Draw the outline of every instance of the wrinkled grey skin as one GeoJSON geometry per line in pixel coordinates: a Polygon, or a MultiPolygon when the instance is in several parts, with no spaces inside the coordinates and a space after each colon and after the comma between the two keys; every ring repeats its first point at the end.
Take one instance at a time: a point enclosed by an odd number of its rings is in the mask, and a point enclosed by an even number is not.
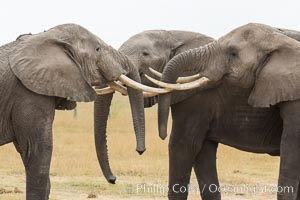
{"type": "MultiPolygon", "coordinates": [[[[119,49],[119,51],[127,56],[127,57],[139,71],[138,78],[141,77],[143,84],[156,87],[158,86],[151,84],[142,74],[147,74],[153,77],[148,68],[151,67],[158,71],[162,72],[167,62],[176,55],[186,50],[198,47],[213,41],[213,39],[207,36],[198,33],[182,31],[149,30],[151,31],[146,31],[133,36],[122,45],[119,49]]],[[[99,163],[106,178],[109,183],[115,183],[116,178],[112,173],[109,164],[107,155],[102,157],[103,147],[106,147],[106,130],[107,122],[111,100],[112,100],[113,94],[109,94],[105,95],[102,95],[98,97],[94,104],[94,128],[96,146],[99,163]]],[[[187,91],[177,96],[174,93],[173,98],[174,102],[177,102],[183,99],[187,96],[191,96],[194,92],[187,91]]],[[[157,97],[145,99],[145,107],[149,107],[153,105],[157,102],[157,97]]],[[[104,149],[107,153],[107,149],[104,149]]]]}
{"type": "MultiPolygon", "coordinates": [[[[52,126],[55,113],[55,108],[60,109],[72,109],[76,106],[75,102],[87,102],[95,100],[97,96],[91,85],[97,84],[103,84],[115,80],[122,74],[134,73],[135,70],[120,53],[110,47],[97,37],[79,25],[71,24],[67,24],[57,26],[45,32],[33,35],[25,35],[20,37],[15,41],[0,47],[0,140],[0,146],[8,143],[13,142],[17,150],[20,154],[26,171],[26,200],[49,200],[50,186],[49,172],[52,150],[52,126]]],[[[136,91],[131,94],[135,99],[133,103],[138,111],[143,112],[143,97],[141,92],[136,91]]],[[[144,120],[142,114],[137,116],[142,118],[139,122],[144,120]]],[[[140,126],[144,126],[143,122],[140,126]]]]}
{"type": "MultiPolygon", "coordinates": [[[[234,30],[215,42],[203,47],[187,51],[173,58],[167,65],[164,71],[162,80],[165,82],[174,83],[179,75],[185,70],[193,71],[211,79],[208,89],[201,91],[202,99],[199,95],[198,107],[189,108],[178,106],[176,110],[172,108],[173,124],[170,142],[170,174],[169,187],[178,184],[184,186],[188,184],[193,163],[202,154],[211,154],[215,158],[216,147],[215,143],[220,142],[243,150],[260,153],[265,152],[278,155],[280,149],[280,172],[278,185],[282,187],[293,186],[293,192],[278,192],[277,199],[284,200],[300,200],[299,188],[300,174],[300,155],[294,152],[300,152],[300,99],[300,43],[294,39],[299,39],[300,34],[295,31],[275,29],[266,25],[256,24],[249,24],[234,30]],[[173,131],[178,127],[186,126],[191,130],[188,135],[181,135],[173,131]],[[185,112],[189,112],[189,118],[182,121],[173,117],[185,112]],[[190,124],[197,112],[201,112],[204,116],[198,120],[198,124],[190,124]],[[193,133],[194,127],[202,127],[202,133],[193,133]],[[204,136],[210,143],[202,145],[204,136]],[[205,95],[211,95],[209,101],[205,99],[205,95]],[[233,126],[238,121],[239,126],[233,126]],[[214,107],[210,106],[213,102],[214,107]]],[[[168,116],[168,108],[171,103],[171,94],[160,95],[159,102],[159,130],[161,135],[166,135],[166,123],[168,116]]],[[[187,193],[178,194],[171,190],[169,194],[169,199],[187,199],[187,193]]],[[[211,168],[206,168],[207,172],[211,173],[211,168]]],[[[210,199],[221,199],[219,198],[206,198],[210,199]]]]}

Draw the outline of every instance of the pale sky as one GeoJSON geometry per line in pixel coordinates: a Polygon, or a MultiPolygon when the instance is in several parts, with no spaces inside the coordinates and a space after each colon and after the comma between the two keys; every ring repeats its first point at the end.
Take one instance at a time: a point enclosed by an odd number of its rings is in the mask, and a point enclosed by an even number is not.
{"type": "Polygon", "coordinates": [[[74,1],[53,0],[49,1],[35,0],[18,1],[14,0],[5,0],[1,2],[0,13],[0,45],[13,41],[19,34],[41,32],[60,24],[67,23],[75,23],[81,25],[97,35],[107,43],[117,48],[131,36],[144,30],[155,29],[178,30],[188,30],[202,33],[217,38],[225,34],[236,27],[252,22],[262,23],[278,27],[300,30],[300,0],[253,0],[249,1],[239,0],[150,0],[96,0],[74,1]]]}

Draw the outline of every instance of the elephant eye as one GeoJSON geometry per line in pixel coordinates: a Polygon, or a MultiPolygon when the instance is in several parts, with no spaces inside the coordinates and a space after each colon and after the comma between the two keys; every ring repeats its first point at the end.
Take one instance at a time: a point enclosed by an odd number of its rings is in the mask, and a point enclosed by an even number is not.
{"type": "Polygon", "coordinates": [[[143,56],[148,56],[150,54],[148,52],[144,51],[142,53],[143,56]]]}
{"type": "Polygon", "coordinates": [[[100,51],[100,47],[97,47],[96,50],[98,53],[100,51]]]}
{"type": "Polygon", "coordinates": [[[238,48],[234,45],[229,45],[226,50],[226,51],[229,55],[236,56],[237,56],[238,52],[238,48]]]}
{"type": "Polygon", "coordinates": [[[237,57],[238,55],[238,53],[233,51],[234,52],[230,52],[230,56],[233,57],[237,57]]]}
{"type": "Polygon", "coordinates": [[[238,57],[238,50],[235,48],[229,48],[228,51],[229,58],[232,58],[230,59],[238,57]]]}

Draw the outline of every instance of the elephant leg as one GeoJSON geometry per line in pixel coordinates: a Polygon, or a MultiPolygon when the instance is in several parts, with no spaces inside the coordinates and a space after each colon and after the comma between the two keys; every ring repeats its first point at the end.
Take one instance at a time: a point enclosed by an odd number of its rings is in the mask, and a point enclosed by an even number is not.
{"type": "Polygon", "coordinates": [[[188,186],[192,169],[197,155],[201,150],[209,129],[209,123],[213,116],[211,116],[213,107],[209,106],[212,102],[205,97],[206,94],[200,94],[198,95],[171,106],[172,110],[172,130],[169,142],[169,191],[168,195],[169,199],[178,199],[182,200],[187,199],[188,193],[188,186]],[[199,104],[204,106],[194,106],[199,104]]]}
{"type": "Polygon", "coordinates": [[[186,144],[174,143],[170,142],[169,147],[169,187],[168,198],[171,200],[182,200],[187,199],[188,193],[188,185],[190,181],[190,178],[193,165],[194,164],[195,154],[191,152],[189,148],[190,146],[186,144]]]}
{"type": "Polygon", "coordinates": [[[218,143],[208,140],[206,140],[203,145],[201,151],[197,154],[196,159],[194,166],[194,170],[196,175],[199,186],[199,187],[201,194],[202,200],[221,200],[221,194],[219,188],[219,182],[217,173],[216,162],[216,155],[217,151],[218,143]]]}
{"type": "Polygon", "coordinates": [[[280,106],[281,116],[283,120],[284,129],[281,141],[280,154],[280,171],[278,193],[278,200],[300,200],[300,192],[299,188],[300,176],[300,100],[284,103],[280,106]]]}
{"type": "Polygon", "coordinates": [[[50,184],[49,171],[52,153],[52,124],[53,122],[55,109],[54,98],[38,95],[34,95],[27,99],[22,99],[23,102],[19,103],[14,109],[12,117],[13,127],[15,133],[16,139],[14,143],[17,150],[20,154],[26,171],[26,200],[49,200],[50,184]]]}
{"type": "Polygon", "coordinates": [[[183,200],[187,198],[189,190],[189,185],[192,168],[195,162],[196,156],[202,147],[203,142],[207,131],[207,127],[203,125],[203,121],[179,123],[176,118],[174,119],[173,123],[172,132],[170,137],[169,146],[169,189],[168,198],[172,200],[177,199],[183,200]],[[205,132],[200,134],[198,130],[202,130],[205,132]],[[201,126],[204,129],[200,129],[201,126]]]}

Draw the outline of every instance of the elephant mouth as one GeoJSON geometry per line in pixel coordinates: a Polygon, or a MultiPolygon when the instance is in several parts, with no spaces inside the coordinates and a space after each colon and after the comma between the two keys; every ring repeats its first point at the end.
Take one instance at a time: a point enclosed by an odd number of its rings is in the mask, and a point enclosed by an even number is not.
{"type": "Polygon", "coordinates": [[[92,80],[91,85],[93,87],[102,88],[106,86],[107,79],[99,72],[101,71],[97,71],[99,76],[95,79],[92,80]]]}

